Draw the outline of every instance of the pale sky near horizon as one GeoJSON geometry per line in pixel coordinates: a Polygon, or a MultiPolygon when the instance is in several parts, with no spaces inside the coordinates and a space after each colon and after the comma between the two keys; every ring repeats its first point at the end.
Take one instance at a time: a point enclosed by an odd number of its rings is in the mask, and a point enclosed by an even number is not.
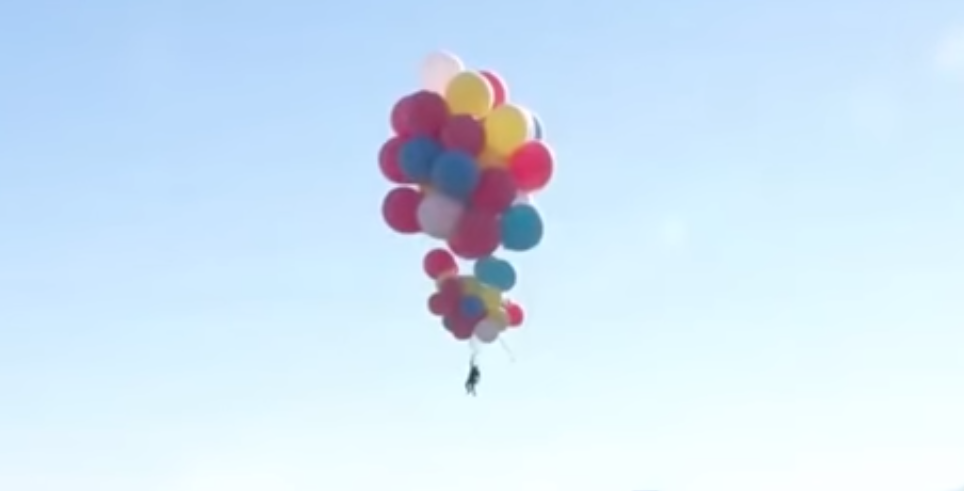
{"type": "Polygon", "coordinates": [[[0,2],[0,491],[302,491],[315,490],[686,491],[945,491],[964,484],[964,86],[964,3],[959,0],[685,0],[673,2],[440,2],[13,0],[0,2]],[[476,400],[461,393],[467,353],[424,310],[429,284],[418,263],[428,242],[387,232],[378,211],[387,186],[377,172],[376,157],[393,100],[417,87],[417,66],[426,52],[451,48],[474,67],[496,69],[507,79],[513,97],[540,113],[558,157],[557,177],[537,201],[548,222],[545,243],[515,260],[529,323],[508,339],[516,361],[496,347],[483,354],[484,377],[476,400]]]}

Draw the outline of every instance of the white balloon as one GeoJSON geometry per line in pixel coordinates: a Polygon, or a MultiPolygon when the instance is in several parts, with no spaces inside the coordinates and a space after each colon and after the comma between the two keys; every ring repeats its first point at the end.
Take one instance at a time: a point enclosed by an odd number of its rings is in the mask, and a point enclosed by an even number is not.
{"type": "Polygon", "coordinates": [[[463,205],[459,202],[438,192],[429,192],[421,201],[416,211],[416,218],[422,230],[431,237],[444,240],[452,235],[464,211],[463,205]]]}
{"type": "Polygon", "coordinates": [[[443,51],[439,51],[429,54],[423,61],[420,75],[423,89],[438,93],[443,94],[449,82],[459,73],[464,71],[465,67],[462,61],[455,55],[451,53],[443,51]]]}
{"type": "Polygon", "coordinates": [[[474,327],[474,334],[477,340],[486,344],[494,342],[499,336],[501,329],[499,325],[496,321],[489,319],[483,319],[474,327]]]}
{"type": "Polygon", "coordinates": [[[513,200],[513,204],[525,204],[535,206],[533,198],[531,194],[524,193],[522,192],[518,192],[515,199],[513,200]]]}

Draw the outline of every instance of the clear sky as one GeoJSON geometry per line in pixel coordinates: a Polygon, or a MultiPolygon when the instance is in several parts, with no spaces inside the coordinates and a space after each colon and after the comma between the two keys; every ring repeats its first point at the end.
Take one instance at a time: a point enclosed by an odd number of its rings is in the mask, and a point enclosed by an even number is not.
{"type": "Polygon", "coordinates": [[[307,491],[311,490],[718,491],[941,491],[964,484],[964,7],[960,0],[912,0],[444,1],[13,0],[0,3],[0,489],[12,491],[307,491]],[[559,157],[557,178],[537,200],[547,219],[547,238],[539,249],[514,259],[522,274],[518,295],[530,322],[509,339],[516,362],[496,347],[483,354],[484,377],[477,400],[462,394],[468,350],[446,335],[424,307],[431,286],[419,269],[427,241],[393,235],[378,212],[387,186],[376,169],[391,103],[417,86],[417,67],[426,52],[450,48],[475,67],[497,69],[508,81],[513,97],[538,111],[559,157]]]}

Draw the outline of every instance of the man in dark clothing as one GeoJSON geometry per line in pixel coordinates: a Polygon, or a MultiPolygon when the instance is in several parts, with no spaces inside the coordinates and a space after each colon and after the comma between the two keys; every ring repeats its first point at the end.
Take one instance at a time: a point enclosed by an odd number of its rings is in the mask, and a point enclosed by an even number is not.
{"type": "Polygon", "coordinates": [[[480,379],[480,372],[473,359],[470,366],[470,371],[467,379],[465,383],[466,393],[473,396],[477,395],[475,389],[480,379]]]}

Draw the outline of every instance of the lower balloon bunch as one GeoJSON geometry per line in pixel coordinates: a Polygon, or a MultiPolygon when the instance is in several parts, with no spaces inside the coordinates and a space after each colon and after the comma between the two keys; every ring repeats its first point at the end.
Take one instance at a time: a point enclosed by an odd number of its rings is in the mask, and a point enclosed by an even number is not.
{"type": "Polygon", "coordinates": [[[522,325],[524,310],[505,295],[516,286],[518,276],[514,265],[499,255],[529,251],[541,243],[544,231],[543,218],[532,202],[531,195],[545,188],[553,175],[554,155],[544,139],[541,121],[529,110],[510,101],[505,81],[493,71],[467,70],[460,59],[442,51],[427,57],[422,67],[422,90],[403,96],[390,111],[393,134],[383,145],[378,159],[383,176],[396,186],[387,193],[381,208],[388,227],[401,234],[423,234],[442,243],[424,256],[424,270],[437,286],[427,302],[430,311],[441,318],[444,326],[456,339],[492,343],[506,330],[522,325]],[[459,261],[471,264],[470,271],[461,271],[459,261]]]}

